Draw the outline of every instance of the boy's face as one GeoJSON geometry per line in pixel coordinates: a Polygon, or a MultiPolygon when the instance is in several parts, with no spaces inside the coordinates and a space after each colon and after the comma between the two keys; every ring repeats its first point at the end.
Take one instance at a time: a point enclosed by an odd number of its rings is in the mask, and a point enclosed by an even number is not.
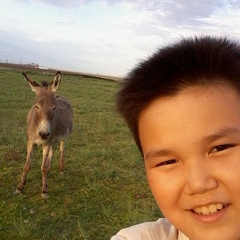
{"type": "Polygon", "coordinates": [[[150,187],[160,209],[168,220],[192,240],[240,240],[240,223],[240,97],[231,87],[216,85],[211,86],[193,87],[182,90],[178,95],[154,100],[141,114],[139,120],[139,135],[144,156],[146,171],[150,187]]]}

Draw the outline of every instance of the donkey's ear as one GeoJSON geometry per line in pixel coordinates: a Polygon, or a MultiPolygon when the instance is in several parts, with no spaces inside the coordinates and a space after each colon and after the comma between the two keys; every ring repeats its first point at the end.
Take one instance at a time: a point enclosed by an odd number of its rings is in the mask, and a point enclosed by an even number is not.
{"type": "Polygon", "coordinates": [[[58,71],[55,75],[53,80],[50,84],[50,87],[52,91],[56,91],[60,84],[61,78],[61,73],[58,71]]]}
{"type": "Polygon", "coordinates": [[[36,91],[39,86],[40,85],[35,82],[36,81],[31,80],[25,72],[22,73],[25,79],[30,86],[32,90],[32,91],[36,92],[36,91]]]}

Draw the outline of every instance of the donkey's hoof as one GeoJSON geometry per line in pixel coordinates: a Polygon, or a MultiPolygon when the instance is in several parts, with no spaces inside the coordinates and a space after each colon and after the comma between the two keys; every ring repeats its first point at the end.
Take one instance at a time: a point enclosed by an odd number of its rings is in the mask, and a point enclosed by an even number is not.
{"type": "Polygon", "coordinates": [[[62,169],[60,172],[60,175],[64,176],[62,175],[64,175],[64,171],[62,169]]]}
{"type": "Polygon", "coordinates": [[[44,200],[49,198],[48,193],[41,193],[42,199],[44,199],[44,200]]]}
{"type": "Polygon", "coordinates": [[[18,189],[17,188],[13,194],[14,195],[19,195],[23,192],[22,191],[18,189]]]}

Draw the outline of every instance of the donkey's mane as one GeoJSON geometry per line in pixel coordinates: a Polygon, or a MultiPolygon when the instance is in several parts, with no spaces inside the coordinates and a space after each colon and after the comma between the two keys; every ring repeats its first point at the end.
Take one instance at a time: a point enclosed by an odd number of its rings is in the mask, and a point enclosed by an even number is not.
{"type": "Polygon", "coordinates": [[[42,82],[41,80],[42,86],[43,87],[48,87],[49,83],[46,82],[48,81],[43,80],[42,82]]]}

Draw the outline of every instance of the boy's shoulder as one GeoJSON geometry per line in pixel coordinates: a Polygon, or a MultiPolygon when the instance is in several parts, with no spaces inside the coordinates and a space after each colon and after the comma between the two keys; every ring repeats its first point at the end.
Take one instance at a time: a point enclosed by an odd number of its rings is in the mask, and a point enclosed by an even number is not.
{"type": "Polygon", "coordinates": [[[174,227],[168,220],[164,218],[160,218],[155,222],[147,222],[136,225],[120,230],[116,235],[111,238],[111,240],[189,240],[186,236],[174,227]]]}

